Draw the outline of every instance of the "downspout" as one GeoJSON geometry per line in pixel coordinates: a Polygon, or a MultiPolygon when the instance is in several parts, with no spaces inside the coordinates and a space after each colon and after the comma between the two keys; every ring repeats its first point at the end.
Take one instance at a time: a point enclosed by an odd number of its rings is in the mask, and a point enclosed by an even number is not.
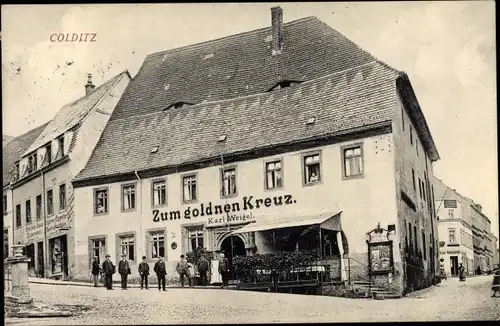
{"type": "MultiPolygon", "coordinates": [[[[12,230],[12,245],[15,245],[15,233],[16,229],[15,218],[16,211],[15,213],[13,190],[14,190],[10,184],[9,187],[9,188],[11,192],[11,202],[12,220],[11,228],[12,230]]],[[[14,256],[14,254],[12,251],[12,256],[14,256]]],[[[14,249],[11,248],[9,251],[14,249]]],[[[11,255],[9,252],[9,256],[11,255]]]]}
{"type": "Polygon", "coordinates": [[[143,235],[142,234],[143,230],[143,226],[142,222],[143,218],[142,214],[143,204],[143,195],[142,180],[139,176],[137,170],[134,171],[134,172],[136,176],[139,181],[140,185],[140,204],[139,211],[140,217],[139,221],[140,227],[139,234],[139,238],[137,241],[139,245],[140,243],[141,248],[140,248],[142,253],[142,239],[143,235]]]}

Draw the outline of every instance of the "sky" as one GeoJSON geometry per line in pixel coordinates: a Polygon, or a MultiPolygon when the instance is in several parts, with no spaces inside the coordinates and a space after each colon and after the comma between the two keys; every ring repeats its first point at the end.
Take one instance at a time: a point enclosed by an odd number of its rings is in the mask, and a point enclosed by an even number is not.
{"type": "Polygon", "coordinates": [[[219,4],[36,5],[2,6],[2,114],[3,134],[17,136],[51,119],[63,105],[83,96],[87,73],[93,73],[93,83],[98,85],[127,69],[134,77],[147,54],[270,26],[270,8],[278,4],[283,8],[285,22],[309,16],[315,16],[340,32],[379,59],[399,70],[405,71],[409,76],[441,157],[434,167],[434,173],[450,187],[480,203],[492,222],[492,231],[498,237],[498,201],[496,92],[495,5],[493,1],[428,1],[424,2],[291,3],[219,4]],[[51,33],[96,33],[95,42],[69,43],[55,43],[50,41],[51,33]]]}

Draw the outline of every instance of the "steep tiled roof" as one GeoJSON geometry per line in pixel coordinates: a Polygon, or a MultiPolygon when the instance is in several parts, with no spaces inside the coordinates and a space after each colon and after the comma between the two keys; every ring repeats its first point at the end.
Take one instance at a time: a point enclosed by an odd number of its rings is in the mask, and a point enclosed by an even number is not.
{"type": "Polygon", "coordinates": [[[314,17],[309,17],[283,24],[284,47],[281,55],[271,55],[271,27],[256,30],[202,43],[148,55],[137,75],[129,84],[112,116],[111,120],[158,112],[176,102],[200,103],[204,101],[216,101],[266,92],[282,79],[300,81],[311,80],[373,61],[375,58],[329,26],[314,17]]]}
{"type": "Polygon", "coordinates": [[[21,159],[22,155],[25,151],[41,133],[44,129],[49,123],[49,121],[38,127],[33,129],[26,133],[10,140],[3,149],[3,187],[8,186],[13,175],[11,173],[15,165],[15,163],[21,159]]]}
{"type": "Polygon", "coordinates": [[[109,122],[87,165],[77,177],[78,180],[123,173],[150,168],[174,166],[220,155],[222,150],[226,153],[232,153],[304,139],[309,139],[392,120],[395,107],[396,81],[400,73],[376,61],[367,64],[279,90],[222,101],[211,102],[153,113],[113,120],[109,122]],[[224,144],[216,142],[221,135],[228,135],[224,144]],[[306,121],[313,116],[316,120],[313,125],[306,125],[306,121]],[[157,153],[150,153],[153,146],[159,146],[157,153]]]}
{"type": "Polygon", "coordinates": [[[116,84],[124,74],[128,74],[128,72],[124,71],[101,85],[88,95],[84,96],[77,100],[62,107],[57,114],[51,121],[45,129],[24,153],[23,156],[29,154],[33,151],[44,145],[48,142],[56,138],[60,135],[72,128],[84,119],[86,116],[116,84]]]}

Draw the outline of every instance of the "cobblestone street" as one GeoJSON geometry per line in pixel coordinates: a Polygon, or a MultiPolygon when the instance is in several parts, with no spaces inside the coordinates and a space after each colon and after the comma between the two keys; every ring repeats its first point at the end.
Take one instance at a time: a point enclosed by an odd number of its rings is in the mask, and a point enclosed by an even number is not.
{"type": "Polygon", "coordinates": [[[107,291],[103,288],[96,289],[88,287],[31,284],[32,295],[35,300],[48,304],[67,304],[89,306],[93,309],[71,318],[22,319],[8,319],[7,324],[65,325],[70,324],[123,324],[166,323],[170,324],[187,323],[255,323],[278,322],[312,322],[401,321],[496,320],[500,320],[500,298],[490,298],[491,276],[469,278],[464,284],[456,279],[449,279],[438,286],[411,294],[402,299],[390,300],[381,300],[349,299],[330,297],[248,292],[216,289],[185,289],[171,288],[164,292],[153,289],[146,291],[134,288],[124,292],[117,288],[113,291],[107,291]]]}

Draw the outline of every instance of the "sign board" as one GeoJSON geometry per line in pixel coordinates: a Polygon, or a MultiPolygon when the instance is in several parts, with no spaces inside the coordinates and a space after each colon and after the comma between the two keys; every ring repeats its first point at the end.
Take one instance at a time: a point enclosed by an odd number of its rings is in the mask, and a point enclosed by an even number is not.
{"type": "Polygon", "coordinates": [[[377,274],[385,274],[392,273],[394,265],[393,260],[393,242],[390,240],[388,240],[389,231],[380,227],[380,223],[376,228],[367,233],[368,254],[369,268],[370,275],[377,274]]]}

